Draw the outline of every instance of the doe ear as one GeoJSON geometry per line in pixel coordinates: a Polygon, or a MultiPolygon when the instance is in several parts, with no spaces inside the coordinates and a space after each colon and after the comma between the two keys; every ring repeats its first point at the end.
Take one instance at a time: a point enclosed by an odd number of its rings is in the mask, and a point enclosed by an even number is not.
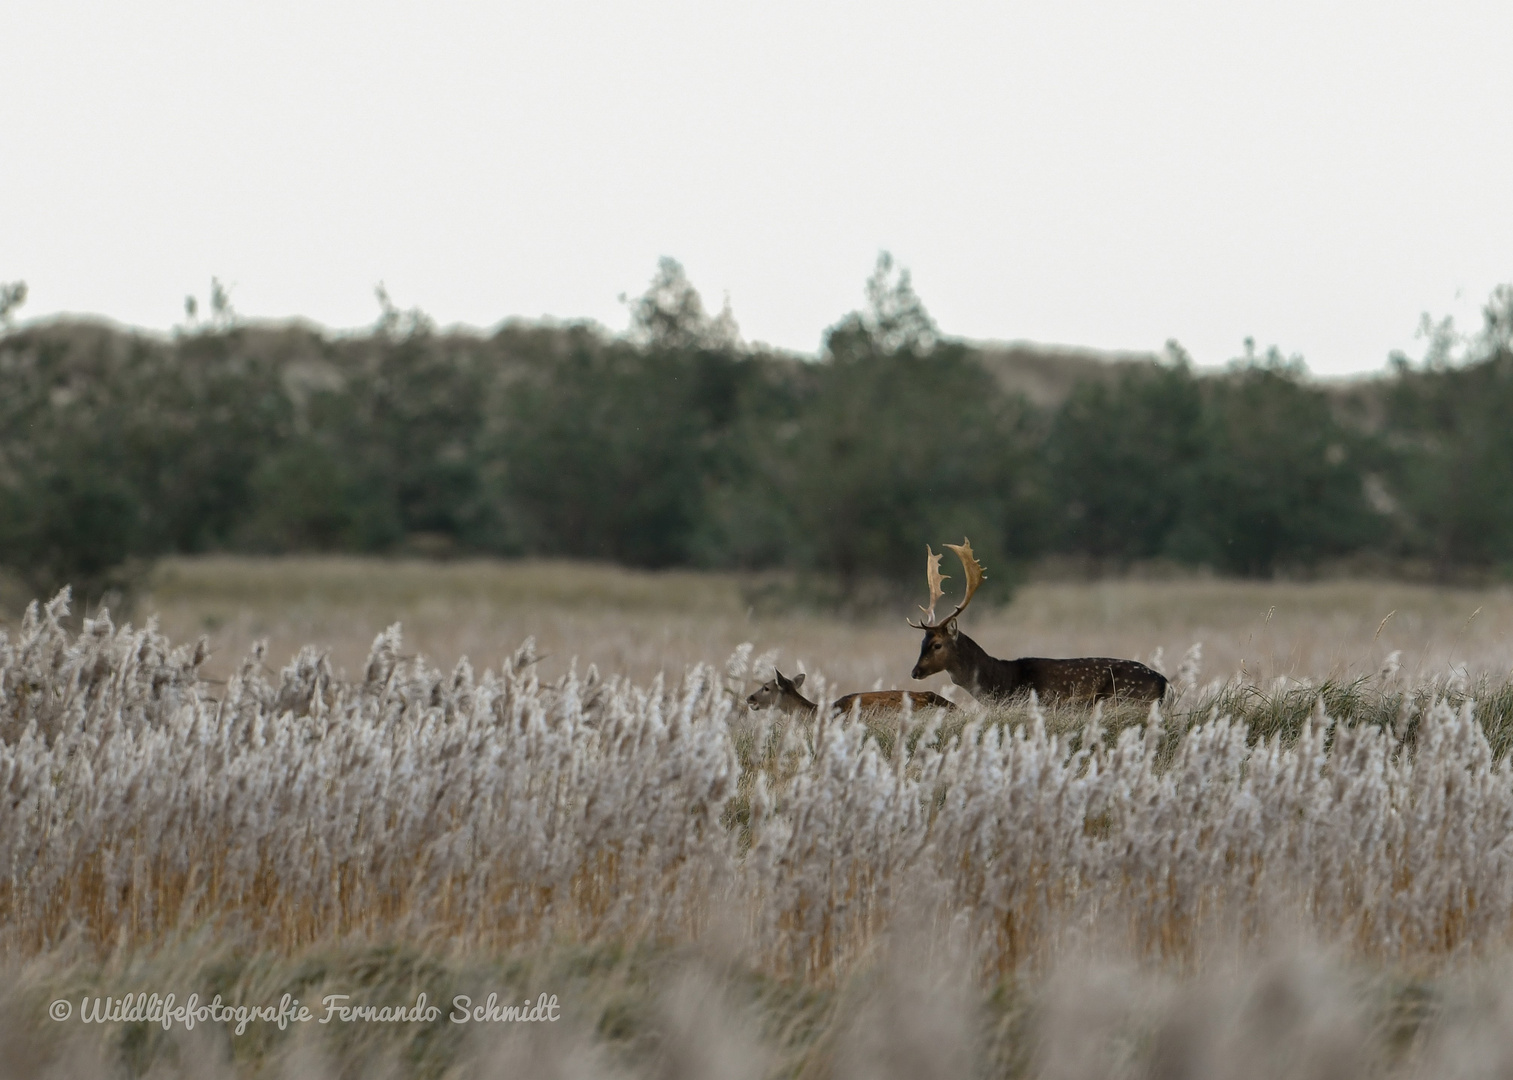
{"type": "Polygon", "coordinates": [[[792,683],[795,688],[801,687],[805,679],[805,673],[800,672],[793,678],[792,683]]]}
{"type": "Polygon", "coordinates": [[[953,639],[957,637],[958,633],[957,619],[953,617],[944,624],[944,629],[947,635],[953,639]]]}

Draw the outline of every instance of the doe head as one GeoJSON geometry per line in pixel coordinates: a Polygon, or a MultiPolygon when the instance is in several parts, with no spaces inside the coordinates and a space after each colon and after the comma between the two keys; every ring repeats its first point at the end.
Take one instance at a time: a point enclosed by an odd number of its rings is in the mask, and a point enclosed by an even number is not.
{"type": "Polygon", "coordinates": [[[783,676],[779,670],[774,669],[775,678],[764,683],[747,698],[748,708],[755,709],[773,706],[791,707],[796,704],[794,698],[802,698],[798,691],[805,679],[805,673],[800,673],[791,680],[783,676]]]}

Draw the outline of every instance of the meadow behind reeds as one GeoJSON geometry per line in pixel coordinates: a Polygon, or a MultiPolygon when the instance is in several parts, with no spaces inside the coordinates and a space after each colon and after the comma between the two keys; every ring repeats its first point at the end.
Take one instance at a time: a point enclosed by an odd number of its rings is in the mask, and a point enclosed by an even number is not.
{"type": "MultiPolygon", "coordinates": [[[[1411,671],[1396,648],[1365,670],[1282,675],[1213,670],[1206,646],[1167,654],[1177,692],[1159,708],[1046,709],[1035,703],[888,718],[836,717],[808,725],[745,709],[741,699],[778,656],[741,641],[724,657],[641,679],[583,662],[547,676],[529,640],[484,667],[460,659],[443,671],[387,628],[345,674],[314,646],[282,662],[257,646],[223,680],[207,676],[208,646],[96,617],[68,625],[62,598],[34,608],[0,640],[0,938],[11,969],[3,1039],[26,1049],[39,1074],[85,1053],[102,1068],[347,1076],[380,1062],[399,1075],[1290,1075],[1471,1074],[1510,1051],[1497,1023],[1512,984],[1495,971],[1513,930],[1513,683],[1490,666],[1411,671]],[[447,1024],[179,1034],[136,1022],[84,1029],[45,1021],[47,998],[164,989],[258,1001],[331,989],[389,1003],[492,990],[561,993],[567,1022],[552,1032],[477,1034],[447,1024]]],[[[817,698],[857,688],[810,663],[817,698]]]]}
{"type": "MultiPolygon", "coordinates": [[[[356,676],[377,634],[401,621],[408,649],[449,670],[464,655],[481,667],[497,663],[527,636],[536,637],[543,677],[560,678],[573,659],[646,683],[660,671],[675,678],[695,663],[717,664],[747,640],[801,670],[814,667],[848,690],[916,686],[908,678],[920,637],[903,623],[925,590],[863,617],[841,617],[790,576],[672,570],[655,572],[558,560],[455,560],[218,556],[165,559],[147,582],[133,617],[155,617],[162,632],[177,642],[206,637],[213,652],[204,669],[210,677],[227,678],[256,641],[266,639],[272,658],[289,657],[307,644],[321,649],[335,669],[356,676]]],[[[1349,678],[1373,672],[1395,651],[1405,677],[1418,683],[1460,668],[1472,675],[1513,676],[1513,587],[1446,587],[1377,580],[1253,581],[1179,575],[1166,578],[1086,580],[1030,579],[1005,607],[979,596],[968,621],[974,637],[996,655],[1104,655],[1156,660],[1172,669],[1194,643],[1201,643],[1206,672],[1255,680],[1349,678]]]]}

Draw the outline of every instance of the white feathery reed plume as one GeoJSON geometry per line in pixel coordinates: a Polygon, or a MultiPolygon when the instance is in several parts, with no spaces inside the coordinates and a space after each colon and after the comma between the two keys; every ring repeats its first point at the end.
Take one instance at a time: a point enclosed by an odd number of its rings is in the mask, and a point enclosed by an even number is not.
{"type": "MultiPolygon", "coordinates": [[[[465,660],[447,674],[403,653],[398,626],[377,636],[359,682],[341,681],[318,651],[303,648],[272,678],[259,646],[222,690],[198,678],[204,646],[175,648],[153,628],[116,627],[104,614],[70,634],[63,597],[29,610],[16,640],[0,639],[0,945],[28,952],[78,926],[100,946],[156,940],[204,920],[237,923],[256,941],[284,948],[344,934],[437,933],[481,944],[695,936],[724,908],[749,926],[753,952],[770,971],[830,979],[864,953],[907,895],[930,895],[938,925],[957,926],[991,972],[1049,961],[1061,944],[1092,929],[1116,933],[1138,952],[1183,956],[1198,946],[1206,919],[1225,917],[1257,934],[1289,917],[1367,957],[1421,959],[1507,943],[1513,923],[1513,766],[1495,758],[1472,701],[1433,703],[1409,733],[1406,710],[1394,729],[1335,723],[1319,700],[1293,740],[1261,739],[1218,711],[1191,727],[1153,706],[1143,726],[1095,711],[1078,740],[1034,701],[1018,727],[979,709],[933,731],[906,714],[886,748],[865,723],[782,724],[737,755],[744,713],[718,669],[700,666],[645,687],[572,670],[550,687],[539,682],[531,643],[480,677],[465,660]]],[[[1196,645],[1182,667],[1197,679],[1196,645]]]]}

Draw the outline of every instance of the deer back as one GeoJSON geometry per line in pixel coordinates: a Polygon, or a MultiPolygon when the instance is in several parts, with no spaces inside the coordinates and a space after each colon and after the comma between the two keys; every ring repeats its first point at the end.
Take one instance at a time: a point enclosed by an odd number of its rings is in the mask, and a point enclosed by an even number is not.
{"type": "Polygon", "coordinates": [[[1029,657],[1017,660],[1022,685],[1027,689],[1033,689],[1042,701],[1093,701],[1107,699],[1119,699],[1135,701],[1159,701],[1164,697],[1169,680],[1146,665],[1132,660],[1105,657],[1060,659],[1029,657]]]}
{"type": "Polygon", "coordinates": [[[928,708],[955,710],[955,705],[940,695],[930,691],[912,691],[891,690],[854,693],[843,696],[832,703],[832,709],[846,715],[859,706],[861,712],[888,711],[897,711],[907,707],[913,710],[928,708]]]}

